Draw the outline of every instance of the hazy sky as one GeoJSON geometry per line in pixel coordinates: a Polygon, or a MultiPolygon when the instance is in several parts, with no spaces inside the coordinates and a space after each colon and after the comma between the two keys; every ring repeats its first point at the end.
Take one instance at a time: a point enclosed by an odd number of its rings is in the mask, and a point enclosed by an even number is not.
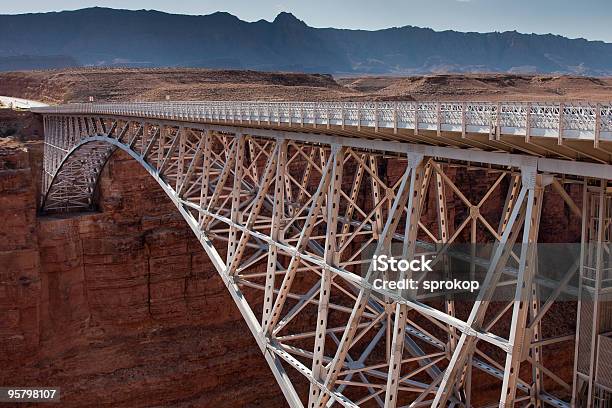
{"type": "Polygon", "coordinates": [[[437,30],[452,29],[460,31],[477,31],[481,32],[515,30],[526,33],[553,33],[575,38],[579,37],[612,42],[612,0],[177,0],[173,1],[163,0],[32,0],[24,1],[0,0],[0,14],[12,14],[34,12],[68,10],[94,6],[131,9],[153,9],[182,14],[209,14],[216,11],[227,11],[246,21],[255,21],[261,19],[271,20],[281,11],[291,12],[311,26],[372,29],[409,25],[433,28],[437,30]]]}

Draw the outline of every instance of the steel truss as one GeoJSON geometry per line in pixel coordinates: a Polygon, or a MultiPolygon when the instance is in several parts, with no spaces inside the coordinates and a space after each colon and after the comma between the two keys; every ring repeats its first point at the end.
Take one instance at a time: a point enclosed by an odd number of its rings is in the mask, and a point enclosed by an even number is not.
{"type": "MultiPolygon", "coordinates": [[[[581,296],[603,296],[610,285],[611,202],[609,180],[594,181],[585,176],[604,174],[608,167],[568,166],[568,174],[541,171],[551,164],[532,157],[335,136],[313,135],[296,132],[117,115],[50,113],[44,115],[45,137],[43,196],[41,207],[47,213],[93,209],[97,181],[107,160],[118,148],[128,153],[155,178],[199,239],[241,312],[291,407],[358,406],[411,407],[534,406],[570,407],[572,384],[547,367],[547,348],[574,341],[573,333],[543,339],[542,325],[562,292],[579,292],[581,296]],[[494,250],[471,265],[486,270],[485,282],[474,303],[459,303],[452,294],[436,298],[424,294],[378,289],[371,282],[378,275],[372,268],[370,254],[388,254],[397,246],[405,257],[435,253],[439,260],[455,256],[449,249],[454,242],[492,242],[494,250]],[[582,215],[585,240],[580,268],[581,286],[572,288],[569,281],[579,267],[570,268],[556,287],[536,276],[534,245],[537,241],[545,194],[559,194],[573,212],[582,215]],[[458,170],[477,175],[489,184],[477,195],[455,177],[458,170]],[[563,187],[567,183],[583,184],[586,204],[580,209],[563,187]],[[514,295],[505,303],[494,300],[499,290],[510,290],[514,295]],[[551,294],[544,299],[540,294],[545,286],[551,294]]],[[[594,401],[607,391],[605,374],[597,370],[597,353],[612,353],[601,319],[583,329],[586,312],[581,302],[574,400],[594,401]],[[589,358],[584,365],[584,342],[589,358]]],[[[587,315],[595,320],[605,312],[598,306],[587,315]]]]}

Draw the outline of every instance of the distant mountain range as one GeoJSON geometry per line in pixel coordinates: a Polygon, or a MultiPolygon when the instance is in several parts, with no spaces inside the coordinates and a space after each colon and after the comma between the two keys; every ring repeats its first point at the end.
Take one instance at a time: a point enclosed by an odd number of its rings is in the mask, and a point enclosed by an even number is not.
{"type": "Polygon", "coordinates": [[[438,72],[499,72],[560,73],[594,75],[612,75],[612,44],[582,39],[570,39],[555,35],[522,34],[517,32],[467,33],[452,31],[437,32],[430,29],[409,26],[373,31],[310,27],[289,13],[280,13],[274,21],[245,22],[230,14],[220,12],[204,16],[178,15],[146,10],[132,11],[103,8],[89,8],[75,11],[14,15],[0,15],[0,70],[55,68],[75,66],[186,67],[229,68],[275,71],[298,71],[340,74],[416,74],[438,72]]]}

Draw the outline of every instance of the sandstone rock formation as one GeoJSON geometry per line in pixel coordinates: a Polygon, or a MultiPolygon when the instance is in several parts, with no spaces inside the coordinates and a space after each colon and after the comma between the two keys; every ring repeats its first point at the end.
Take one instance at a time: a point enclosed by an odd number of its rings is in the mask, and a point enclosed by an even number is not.
{"type": "Polygon", "coordinates": [[[3,226],[0,230],[0,327],[0,383],[6,386],[40,385],[62,387],[62,407],[119,406],[283,407],[285,403],[282,394],[233,302],[199,244],[163,192],[136,162],[118,153],[107,166],[100,186],[101,212],[60,217],[36,217],[36,182],[40,170],[30,162],[40,162],[41,155],[40,142],[9,145],[5,142],[0,154],[0,216],[3,226]]]}

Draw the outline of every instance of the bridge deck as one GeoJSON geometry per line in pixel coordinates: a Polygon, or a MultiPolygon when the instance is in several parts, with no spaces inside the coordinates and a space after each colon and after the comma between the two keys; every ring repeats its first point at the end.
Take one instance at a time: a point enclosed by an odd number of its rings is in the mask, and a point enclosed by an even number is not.
{"type": "Polygon", "coordinates": [[[419,144],[522,154],[538,157],[550,157],[568,160],[612,164],[612,103],[538,103],[438,102],[241,102],[161,102],[73,104],[31,109],[36,112],[50,114],[93,114],[165,119],[266,128],[278,128],[372,139],[400,141],[419,144]]]}

